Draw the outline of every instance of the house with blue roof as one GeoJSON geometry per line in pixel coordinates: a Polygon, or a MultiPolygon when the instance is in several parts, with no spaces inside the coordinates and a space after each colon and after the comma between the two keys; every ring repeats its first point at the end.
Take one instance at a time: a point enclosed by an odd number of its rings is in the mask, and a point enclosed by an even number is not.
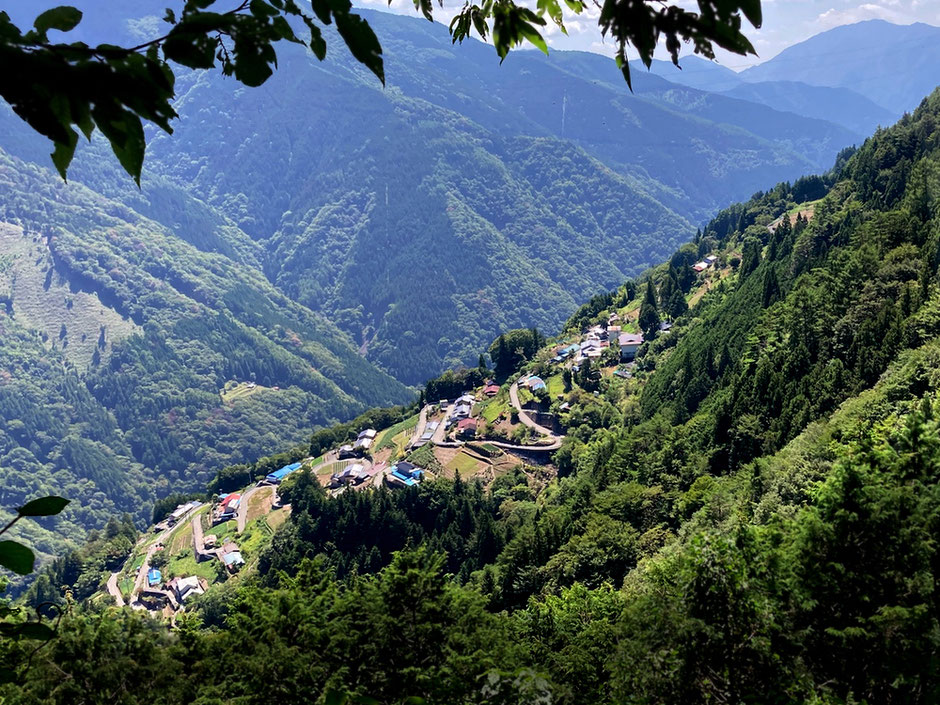
{"type": "Polygon", "coordinates": [[[424,471],[408,461],[401,461],[392,466],[390,474],[387,476],[390,484],[400,486],[410,487],[419,484],[423,478],[424,471]]]}
{"type": "Polygon", "coordinates": [[[159,584],[162,580],[162,576],[161,571],[153,567],[147,574],[148,587],[153,587],[159,584]]]}
{"type": "Polygon", "coordinates": [[[283,467],[276,471],[269,474],[265,477],[265,482],[272,484],[280,484],[286,477],[300,468],[302,464],[299,462],[290,464],[283,467]]]}

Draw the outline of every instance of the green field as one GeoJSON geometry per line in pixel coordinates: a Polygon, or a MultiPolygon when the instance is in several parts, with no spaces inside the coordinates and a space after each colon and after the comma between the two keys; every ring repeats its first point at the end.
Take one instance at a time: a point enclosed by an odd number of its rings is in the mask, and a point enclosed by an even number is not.
{"type": "Polygon", "coordinates": [[[508,399],[504,396],[498,396],[486,404],[483,410],[482,416],[487,422],[492,423],[504,412],[507,416],[510,410],[508,399]]]}
{"type": "Polygon", "coordinates": [[[399,446],[400,439],[395,437],[406,433],[410,436],[411,433],[417,425],[421,414],[417,414],[401,422],[390,427],[379,434],[371,452],[375,453],[386,448],[399,446]]]}
{"type": "Polygon", "coordinates": [[[556,374],[545,379],[547,390],[550,397],[553,400],[564,393],[564,382],[561,374],[556,374]]]}
{"type": "Polygon", "coordinates": [[[195,575],[206,579],[211,582],[215,580],[217,573],[217,569],[215,565],[216,560],[208,560],[197,563],[194,556],[191,547],[169,560],[163,571],[165,580],[174,577],[184,577],[195,575]]]}
{"type": "Polygon", "coordinates": [[[476,471],[480,463],[479,459],[469,455],[462,451],[457,455],[447,464],[447,468],[458,472],[462,475],[472,474],[476,471]]]}

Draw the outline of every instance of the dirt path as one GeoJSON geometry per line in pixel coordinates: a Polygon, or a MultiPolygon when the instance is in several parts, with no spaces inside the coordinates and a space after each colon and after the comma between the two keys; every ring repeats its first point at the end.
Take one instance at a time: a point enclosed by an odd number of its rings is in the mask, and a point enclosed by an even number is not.
{"type": "Polygon", "coordinates": [[[119,576],[119,573],[112,573],[107,582],[107,591],[113,596],[118,607],[122,607],[126,605],[122,594],[117,584],[117,580],[119,576]]]}
{"type": "Polygon", "coordinates": [[[489,444],[501,449],[505,450],[525,452],[551,452],[559,449],[563,442],[565,436],[553,436],[553,443],[540,445],[521,445],[491,440],[486,440],[485,443],[489,444]]]}

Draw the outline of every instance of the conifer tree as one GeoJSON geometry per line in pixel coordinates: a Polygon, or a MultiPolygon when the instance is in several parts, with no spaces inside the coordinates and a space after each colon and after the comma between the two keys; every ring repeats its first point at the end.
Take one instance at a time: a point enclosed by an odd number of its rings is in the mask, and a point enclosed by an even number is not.
{"type": "Polygon", "coordinates": [[[652,338],[658,330],[661,321],[656,302],[656,298],[654,286],[651,279],[647,284],[646,290],[643,302],[640,308],[638,323],[646,338],[652,338]]]}

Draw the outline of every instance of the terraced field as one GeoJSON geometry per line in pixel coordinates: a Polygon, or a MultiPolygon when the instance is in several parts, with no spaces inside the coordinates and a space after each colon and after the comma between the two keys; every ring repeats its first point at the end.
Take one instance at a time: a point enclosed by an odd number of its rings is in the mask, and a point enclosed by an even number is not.
{"type": "Polygon", "coordinates": [[[67,358],[79,368],[88,368],[97,349],[102,361],[109,357],[112,343],[139,331],[135,324],[101,302],[97,295],[73,288],[60,272],[54,269],[51,255],[43,239],[39,235],[25,234],[21,227],[0,222],[0,305],[12,301],[13,317],[24,326],[40,331],[48,345],[62,350],[67,358]]]}

